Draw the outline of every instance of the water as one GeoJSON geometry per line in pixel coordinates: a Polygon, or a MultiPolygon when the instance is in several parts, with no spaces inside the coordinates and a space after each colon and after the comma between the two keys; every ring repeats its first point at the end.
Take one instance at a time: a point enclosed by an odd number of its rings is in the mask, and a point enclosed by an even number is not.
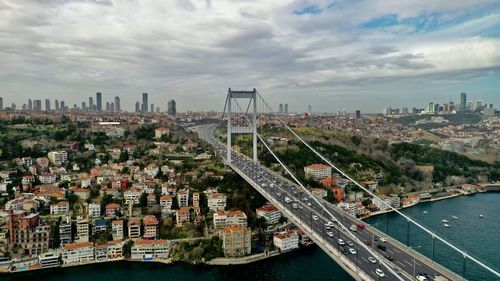
{"type": "MultiPolygon", "coordinates": [[[[317,281],[328,280],[353,280],[349,275],[317,247],[313,246],[308,248],[252,264],[237,266],[195,266],[183,264],[168,265],[151,263],[131,263],[123,262],[99,264],[93,265],[1,276],[0,280],[11,281],[35,280],[74,281],[90,280],[94,281],[125,280],[174,280],[178,281],[189,280],[229,280],[247,281],[266,280],[280,281],[299,280],[313,280],[317,281]]],[[[403,211],[423,224],[435,230],[437,234],[450,239],[454,244],[469,250],[472,255],[496,269],[500,269],[500,193],[487,193],[466,197],[462,197],[430,203],[423,203],[403,211]],[[441,219],[449,220],[450,228],[443,228],[441,219]],[[478,214],[484,214],[484,218],[480,219],[478,214]],[[459,220],[454,220],[451,216],[457,216],[459,220]],[[422,212],[428,210],[427,216],[422,212]]],[[[389,234],[407,244],[406,222],[394,214],[388,214],[368,219],[367,221],[382,230],[386,231],[386,221],[389,221],[389,234]]],[[[435,260],[461,274],[463,270],[463,258],[440,243],[435,243],[435,260]]],[[[432,243],[428,236],[414,227],[410,227],[410,246],[421,246],[416,250],[432,257],[432,243]]],[[[471,262],[467,260],[465,268],[465,277],[470,280],[499,280],[491,274],[474,266],[471,262]]]]}
{"type": "MultiPolygon", "coordinates": [[[[500,193],[484,193],[434,202],[426,202],[402,211],[427,228],[434,230],[436,234],[444,238],[459,248],[467,251],[472,256],[496,270],[500,270],[500,193]],[[448,220],[449,228],[443,226],[442,219],[448,220]],[[479,218],[479,214],[484,214],[484,218],[479,218]],[[459,218],[453,220],[452,215],[459,218]],[[425,215],[424,211],[429,211],[425,215]]],[[[409,244],[428,257],[432,257],[432,240],[430,236],[414,226],[410,226],[410,236],[408,241],[406,220],[395,214],[389,214],[371,218],[366,221],[384,232],[389,221],[389,235],[396,238],[405,244],[409,244]]],[[[465,278],[469,280],[499,280],[494,275],[479,267],[469,260],[464,261],[464,257],[435,239],[434,259],[439,263],[461,275],[465,274],[465,278]]]]}

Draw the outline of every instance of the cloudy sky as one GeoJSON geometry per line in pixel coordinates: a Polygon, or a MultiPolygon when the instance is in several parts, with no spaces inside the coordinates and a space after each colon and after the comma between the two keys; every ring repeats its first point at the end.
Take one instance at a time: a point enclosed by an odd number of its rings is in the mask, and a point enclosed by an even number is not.
{"type": "Polygon", "coordinates": [[[423,108],[429,101],[442,102],[452,99],[457,103],[460,91],[466,91],[472,99],[481,99],[500,108],[500,4],[498,0],[348,0],[342,1],[250,0],[0,0],[0,93],[6,105],[15,102],[19,107],[30,98],[65,99],[67,104],[79,104],[98,91],[103,92],[104,101],[111,101],[116,94],[122,97],[122,107],[130,111],[142,92],[150,92],[150,101],[164,108],[168,99],[176,99],[180,110],[222,110],[228,86],[237,89],[250,89],[254,87],[274,105],[281,102],[289,104],[290,110],[304,111],[310,103],[315,111],[336,111],[337,107],[368,112],[381,112],[382,108],[417,105],[423,108]]]}

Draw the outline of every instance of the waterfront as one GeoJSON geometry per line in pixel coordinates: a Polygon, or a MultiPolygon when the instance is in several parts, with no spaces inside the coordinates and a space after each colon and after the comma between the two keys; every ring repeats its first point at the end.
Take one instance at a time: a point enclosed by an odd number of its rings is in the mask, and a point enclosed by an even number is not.
{"type": "MultiPolygon", "coordinates": [[[[149,263],[128,263],[124,262],[100,264],[2,276],[2,280],[10,281],[33,280],[34,276],[38,279],[44,280],[67,281],[92,280],[96,281],[116,279],[123,280],[237,280],[241,281],[256,280],[353,280],[346,273],[318,248],[314,246],[309,248],[247,265],[231,266],[213,266],[176,264],[172,265],[149,263]]],[[[408,214],[423,224],[432,228],[439,234],[447,237],[457,245],[465,247],[474,256],[498,269],[500,265],[500,258],[499,253],[500,237],[494,234],[500,233],[500,217],[496,214],[500,213],[500,193],[483,193],[470,196],[465,196],[434,202],[423,203],[404,210],[408,214]],[[441,219],[449,220],[450,228],[443,228],[441,219]],[[484,218],[479,220],[479,214],[484,214],[484,218]],[[457,216],[458,220],[454,220],[451,216],[457,216]],[[424,210],[429,212],[424,215],[424,210]]],[[[383,215],[371,218],[366,221],[385,231],[386,227],[385,222],[389,221],[389,233],[406,244],[406,223],[394,214],[390,213],[387,218],[383,215]]],[[[444,246],[436,242],[436,260],[460,273],[463,268],[462,259],[444,246]]],[[[418,251],[431,256],[431,245],[430,240],[426,240],[426,235],[411,226],[410,231],[411,235],[410,244],[414,246],[421,246],[418,251]]],[[[466,278],[470,280],[495,280],[492,276],[466,262],[466,278]]]]}

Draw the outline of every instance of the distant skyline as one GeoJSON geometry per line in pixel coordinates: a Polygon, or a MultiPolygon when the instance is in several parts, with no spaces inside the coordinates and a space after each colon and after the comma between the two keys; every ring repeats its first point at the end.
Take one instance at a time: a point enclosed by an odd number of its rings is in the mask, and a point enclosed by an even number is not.
{"type": "Polygon", "coordinates": [[[464,1],[452,0],[389,1],[295,1],[291,0],[267,1],[197,1],[189,0],[167,1],[140,0],[124,1],[96,0],[0,0],[0,78],[5,107],[15,102],[19,108],[30,99],[65,100],[68,106],[79,105],[97,92],[102,92],[104,103],[120,96],[122,109],[133,112],[135,101],[142,101],[142,92],[149,92],[149,102],[165,111],[169,99],[177,100],[177,111],[196,110],[222,110],[228,86],[234,89],[256,89],[277,109],[279,103],[288,103],[290,112],[305,111],[310,103],[314,112],[335,112],[337,108],[345,108],[349,111],[380,112],[387,107],[424,106],[429,102],[459,101],[460,92],[466,92],[470,100],[480,100],[500,106],[500,2],[491,0],[464,1]]]}

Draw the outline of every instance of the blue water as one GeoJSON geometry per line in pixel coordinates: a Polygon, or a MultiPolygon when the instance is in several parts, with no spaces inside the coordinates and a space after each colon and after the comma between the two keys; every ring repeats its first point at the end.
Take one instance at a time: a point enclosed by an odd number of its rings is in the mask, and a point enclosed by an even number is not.
{"type": "MultiPolygon", "coordinates": [[[[126,280],[174,280],[178,281],[189,280],[229,280],[246,281],[269,280],[277,281],[304,280],[326,281],[337,280],[353,280],[350,276],[317,247],[313,246],[305,249],[248,265],[232,266],[197,266],[182,264],[169,265],[150,263],[131,263],[123,262],[102,264],[0,276],[0,280],[12,281],[35,280],[76,281],[90,280],[95,281],[126,280]]],[[[437,234],[447,238],[455,244],[466,249],[473,255],[496,269],[500,269],[500,193],[487,193],[422,204],[403,211],[423,224],[435,230],[437,234]],[[451,228],[442,227],[441,219],[448,219],[451,228]],[[479,214],[484,214],[484,218],[479,220],[479,214]],[[451,219],[453,215],[460,218],[457,220],[451,219]],[[424,210],[428,211],[427,215],[422,214],[424,210]]],[[[389,221],[389,234],[407,243],[406,222],[394,214],[388,214],[368,219],[367,221],[382,230],[386,231],[386,221],[389,221]]],[[[463,258],[440,243],[435,243],[435,260],[462,275],[463,272],[463,258]]],[[[417,250],[431,257],[432,245],[428,235],[411,226],[409,245],[420,246],[417,250]]],[[[491,274],[474,266],[469,260],[465,263],[465,277],[469,280],[498,280],[491,274]]]]}
{"type": "MultiPolygon", "coordinates": [[[[434,230],[434,232],[487,265],[498,271],[500,267],[500,193],[484,193],[434,202],[423,203],[404,210],[403,212],[430,229],[434,230]],[[449,228],[443,226],[442,219],[448,220],[449,228]],[[479,218],[480,214],[484,214],[484,218],[479,218]],[[459,218],[453,220],[452,215],[459,218]],[[424,211],[429,211],[425,215],[424,211]]],[[[425,255],[432,258],[432,241],[431,236],[414,226],[410,226],[410,238],[408,242],[406,219],[392,213],[368,219],[367,222],[386,233],[387,227],[387,221],[389,221],[389,235],[396,238],[405,244],[409,244],[425,255]]],[[[463,256],[435,239],[434,250],[434,259],[439,263],[461,275],[465,274],[465,278],[469,280],[499,280],[494,275],[479,267],[469,260],[465,260],[465,267],[463,256]]]]}

